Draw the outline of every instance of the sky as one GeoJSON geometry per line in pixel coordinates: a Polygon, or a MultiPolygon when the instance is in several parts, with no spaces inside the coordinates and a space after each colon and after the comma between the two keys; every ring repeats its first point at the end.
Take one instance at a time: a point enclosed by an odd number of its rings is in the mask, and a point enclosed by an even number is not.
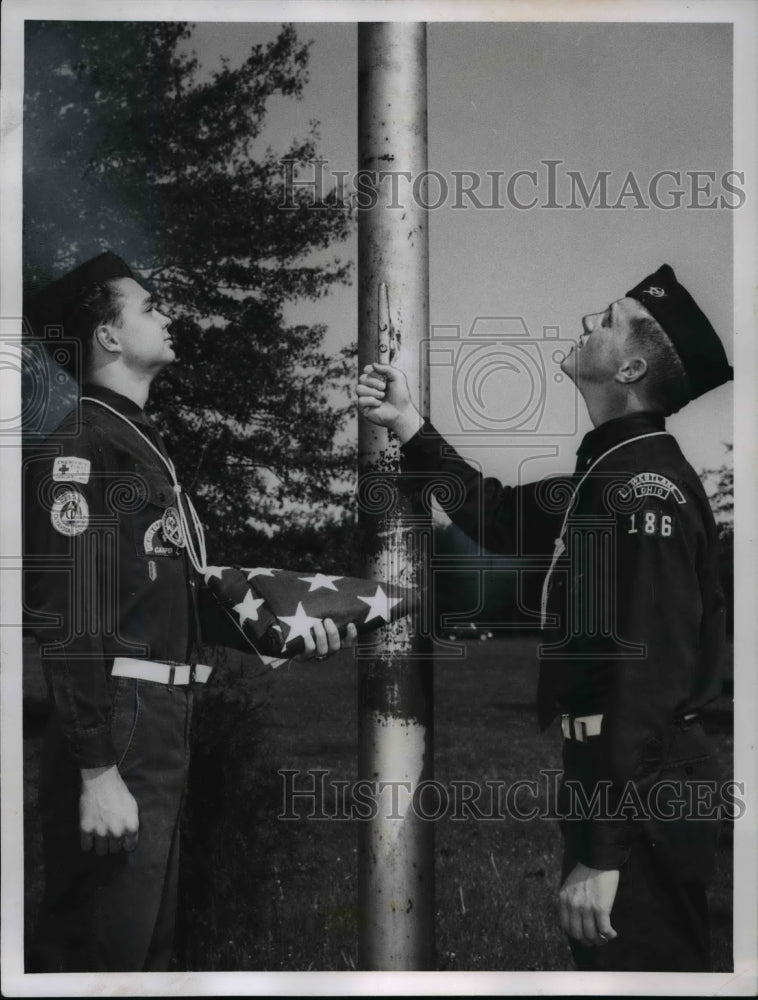
{"type": "MultiPolygon", "coordinates": [[[[736,211],[718,204],[740,202],[723,185],[724,174],[741,166],[732,162],[732,27],[726,24],[434,23],[428,27],[429,168],[440,172],[449,188],[447,200],[430,214],[430,333],[452,335],[458,369],[443,365],[432,369],[432,419],[467,455],[475,455],[486,472],[507,479],[523,447],[540,456],[539,475],[567,468],[590,422],[571,385],[556,371],[554,345],[539,344],[546,326],[562,341],[579,336],[581,315],[603,309],[664,262],[670,263],[714,324],[732,356],[732,225],[736,211]],[[528,356],[541,360],[546,397],[540,435],[531,422],[515,434],[512,413],[532,410],[524,367],[509,372],[492,363],[478,386],[481,395],[462,408],[454,402],[477,388],[460,376],[466,352],[485,351],[491,340],[468,336],[477,317],[491,317],[486,326],[493,334],[519,329],[513,318],[523,320],[528,356]],[[501,172],[500,207],[454,207],[454,171],[501,172]],[[567,208],[572,196],[569,170],[579,174],[589,191],[599,172],[607,172],[607,208],[567,208]],[[486,413],[510,427],[509,435],[473,435],[469,420],[486,413]],[[651,179],[665,170],[679,172],[679,180],[666,175],[659,180],[658,199],[663,204],[675,204],[674,191],[682,191],[679,208],[656,208],[650,192],[651,179]],[[640,191],[620,199],[631,170],[640,191]],[[535,180],[523,175],[511,190],[505,186],[517,171],[535,172],[535,180]],[[713,172],[715,179],[693,180],[692,171],[713,172]],[[552,199],[548,187],[548,169],[555,171],[552,199]],[[514,205],[536,199],[536,207],[521,210],[514,205]]],[[[300,39],[312,41],[309,82],[302,101],[272,100],[262,141],[283,149],[293,135],[305,135],[311,118],[320,120],[320,150],[329,171],[356,171],[357,31],[355,24],[297,24],[300,39]]],[[[732,440],[732,387],[727,385],[694,402],[668,422],[696,469],[720,464],[725,458],[723,443],[732,440]]],[[[198,23],[190,43],[208,72],[224,55],[235,66],[254,44],[275,37],[278,24],[198,23]]],[[[357,338],[357,282],[318,301],[291,306],[291,319],[328,324],[327,350],[357,338]]],[[[357,259],[356,236],[334,250],[343,258],[357,259]]],[[[489,180],[479,188],[479,202],[489,206],[493,200],[489,180]]]]}

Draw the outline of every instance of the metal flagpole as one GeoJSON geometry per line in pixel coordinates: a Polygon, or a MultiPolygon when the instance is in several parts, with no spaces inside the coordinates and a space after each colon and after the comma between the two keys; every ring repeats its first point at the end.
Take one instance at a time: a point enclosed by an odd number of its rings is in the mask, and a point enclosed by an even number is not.
{"type": "MultiPolygon", "coordinates": [[[[423,820],[414,806],[414,789],[432,778],[432,668],[430,644],[418,634],[417,624],[406,618],[380,631],[377,645],[361,652],[371,657],[359,661],[359,778],[377,783],[376,815],[359,825],[359,924],[361,968],[369,970],[421,970],[434,968],[434,889],[433,822],[423,820]]],[[[425,179],[427,164],[426,82],[426,28],[422,23],[360,23],[359,28],[359,171],[375,172],[375,195],[359,202],[359,366],[381,359],[402,368],[421,407],[428,405],[428,372],[421,358],[421,343],[428,335],[428,239],[425,179]]],[[[398,492],[399,444],[386,430],[361,420],[359,434],[359,497],[367,554],[366,572],[377,579],[418,587],[423,575],[424,524],[398,492]]]]}

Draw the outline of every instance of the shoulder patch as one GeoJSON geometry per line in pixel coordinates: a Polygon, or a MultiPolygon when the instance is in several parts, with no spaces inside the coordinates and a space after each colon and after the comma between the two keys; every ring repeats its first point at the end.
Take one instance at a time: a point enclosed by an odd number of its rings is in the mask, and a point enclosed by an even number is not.
{"type": "Polygon", "coordinates": [[[59,492],[54,499],[51,511],[51,522],[55,530],[64,535],[72,536],[84,533],[89,523],[89,509],[85,498],[79,490],[72,488],[59,492]]]}
{"type": "Polygon", "coordinates": [[[648,497],[655,497],[666,500],[672,494],[678,503],[686,504],[686,498],[680,489],[669,479],[657,473],[651,472],[644,472],[638,474],[631,479],[625,488],[624,495],[628,497],[630,493],[639,498],[648,497]]]}
{"type": "Polygon", "coordinates": [[[89,460],[80,457],[72,456],[59,457],[54,460],[53,473],[53,480],[59,482],[77,482],[85,485],[89,481],[91,464],[89,460]]]}

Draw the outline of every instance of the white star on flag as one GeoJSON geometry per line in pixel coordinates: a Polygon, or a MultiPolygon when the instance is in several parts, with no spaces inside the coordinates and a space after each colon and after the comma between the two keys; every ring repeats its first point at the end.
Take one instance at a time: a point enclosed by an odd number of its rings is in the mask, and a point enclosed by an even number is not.
{"type": "Polygon", "coordinates": [[[279,570],[274,569],[257,567],[255,568],[247,568],[241,567],[241,571],[247,574],[247,579],[250,580],[256,576],[274,576],[272,575],[279,570]]]}
{"type": "Polygon", "coordinates": [[[212,577],[216,577],[220,580],[224,571],[228,567],[210,566],[206,566],[204,574],[205,581],[207,584],[212,577]]]}
{"type": "Polygon", "coordinates": [[[359,600],[363,601],[369,605],[369,612],[364,622],[368,622],[375,618],[380,617],[388,622],[390,619],[390,612],[393,607],[401,602],[403,598],[392,598],[387,596],[379,584],[374,597],[365,597],[356,595],[359,600]]]}
{"type": "Polygon", "coordinates": [[[322,619],[309,616],[303,606],[302,602],[298,602],[296,613],[292,616],[279,616],[279,620],[288,625],[290,630],[286,640],[288,644],[294,639],[298,637],[304,638],[308,636],[313,625],[322,619]]]}
{"type": "Polygon", "coordinates": [[[258,608],[265,603],[263,599],[255,599],[249,590],[245,595],[242,602],[233,606],[233,610],[238,614],[242,623],[246,620],[258,621],[258,608]]]}
{"type": "Polygon", "coordinates": [[[333,582],[344,578],[341,576],[331,576],[318,573],[311,577],[300,577],[297,579],[310,584],[309,593],[319,589],[325,589],[339,591],[333,582]]]}

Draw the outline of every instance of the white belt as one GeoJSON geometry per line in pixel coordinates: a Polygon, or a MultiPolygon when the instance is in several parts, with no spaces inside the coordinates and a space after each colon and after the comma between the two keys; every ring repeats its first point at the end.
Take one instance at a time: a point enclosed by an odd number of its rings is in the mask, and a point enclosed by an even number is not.
{"type": "Polygon", "coordinates": [[[205,683],[211,675],[213,668],[206,665],[198,664],[193,666],[185,664],[173,664],[162,662],[122,657],[115,657],[111,676],[126,677],[171,685],[186,685],[194,682],[205,683]]]}
{"type": "Polygon", "coordinates": [[[568,714],[563,714],[561,720],[562,733],[565,739],[574,739],[580,742],[585,742],[587,738],[600,735],[602,726],[603,715],[599,714],[575,717],[568,714]]]}

